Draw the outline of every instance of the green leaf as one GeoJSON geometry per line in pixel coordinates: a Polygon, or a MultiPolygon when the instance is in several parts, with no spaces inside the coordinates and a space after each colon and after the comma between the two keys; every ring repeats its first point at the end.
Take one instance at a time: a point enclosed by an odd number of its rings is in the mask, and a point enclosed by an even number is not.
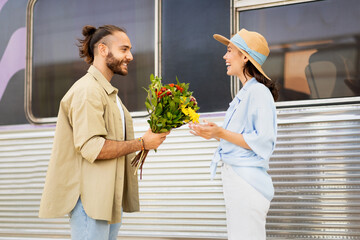
{"type": "Polygon", "coordinates": [[[148,110],[152,110],[153,109],[151,105],[147,102],[145,102],[146,107],[148,110]]]}
{"type": "Polygon", "coordinates": [[[152,105],[156,107],[157,105],[157,99],[156,98],[152,98],[151,101],[152,105]]]}
{"type": "Polygon", "coordinates": [[[185,102],[184,105],[186,105],[190,102],[190,98],[188,97],[187,97],[185,102]]]}
{"type": "MultiPolygon", "coordinates": [[[[162,108],[158,107],[157,106],[155,113],[158,117],[162,112],[162,108]]],[[[160,104],[161,104],[161,103],[160,102],[160,104]]]]}
{"type": "Polygon", "coordinates": [[[173,112],[176,110],[176,107],[174,102],[172,100],[169,105],[170,105],[170,111],[173,112]]]}

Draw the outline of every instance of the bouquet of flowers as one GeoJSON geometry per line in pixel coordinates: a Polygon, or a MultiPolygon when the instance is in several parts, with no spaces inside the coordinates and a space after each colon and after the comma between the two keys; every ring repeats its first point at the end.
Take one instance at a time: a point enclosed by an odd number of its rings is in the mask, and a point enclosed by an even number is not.
{"type": "MultiPolygon", "coordinates": [[[[196,99],[192,96],[192,92],[189,91],[189,83],[180,83],[176,77],[177,84],[170,84],[162,85],[161,78],[154,76],[152,73],[150,77],[151,83],[149,89],[145,89],[148,94],[145,103],[147,110],[150,115],[148,122],[153,133],[160,133],[167,132],[174,128],[177,128],[189,122],[198,122],[199,118],[199,114],[195,112],[199,109],[196,99]]],[[[142,168],[149,150],[144,149],[137,154],[131,162],[132,166],[136,166],[135,174],[140,167],[140,178],[142,178],[142,168]]]]}

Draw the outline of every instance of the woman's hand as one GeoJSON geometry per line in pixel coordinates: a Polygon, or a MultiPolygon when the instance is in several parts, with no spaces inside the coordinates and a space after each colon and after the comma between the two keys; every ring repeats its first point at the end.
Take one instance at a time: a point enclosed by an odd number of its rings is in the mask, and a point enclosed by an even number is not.
{"type": "Polygon", "coordinates": [[[199,136],[204,138],[207,139],[215,138],[215,139],[219,140],[219,137],[218,137],[222,129],[222,128],[216,125],[215,123],[204,120],[204,124],[190,123],[189,122],[189,127],[192,131],[189,132],[193,134],[194,135],[199,136]]]}
{"type": "Polygon", "coordinates": [[[230,142],[246,149],[250,149],[251,150],[250,146],[245,142],[243,135],[238,133],[232,132],[216,125],[215,123],[204,120],[204,124],[201,124],[189,123],[189,127],[194,131],[189,131],[194,135],[199,136],[208,139],[214,138],[218,140],[223,139],[226,141],[230,142]]]}

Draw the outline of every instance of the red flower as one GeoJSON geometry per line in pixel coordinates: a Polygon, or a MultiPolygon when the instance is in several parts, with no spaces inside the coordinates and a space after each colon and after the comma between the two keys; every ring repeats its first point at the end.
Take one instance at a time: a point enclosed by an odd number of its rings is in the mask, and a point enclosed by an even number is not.
{"type": "Polygon", "coordinates": [[[170,87],[174,87],[174,84],[169,84],[170,87]]]}
{"type": "Polygon", "coordinates": [[[169,89],[167,89],[164,87],[163,86],[159,92],[157,92],[157,97],[159,98],[163,98],[166,94],[167,96],[172,95],[171,90],[169,89]]]}
{"type": "Polygon", "coordinates": [[[182,93],[184,89],[178,85],[175,85],[176,88],[182,93]]]}

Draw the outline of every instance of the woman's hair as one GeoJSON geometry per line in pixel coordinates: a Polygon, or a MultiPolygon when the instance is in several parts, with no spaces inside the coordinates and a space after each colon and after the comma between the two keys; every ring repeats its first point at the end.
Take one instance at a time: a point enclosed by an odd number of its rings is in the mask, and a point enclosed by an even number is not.
{"type": "Polygon", "coordinates": [[[94,46],[102,39],[106,36],[118,31],[126,33],[127,32],[123,29],[119,27],[112,25],[104,25],[97,28],[91,25],[87,25],[83,27],[82,32],[84,39],[78,39],[79,43],[77,46],[79,47],[79,54],[81,58],[85,58],[85,60],[88,64],[92,64],[94,60],[94,46]]]}
{"type": "Polygon", "coordinates": [[[275,101],[278,99],[279,95],[278,89],[276,84],[274,81],[270,80],[267,78],[262,74],[259,71],[250,61],[247,61],[247,62],[245,65],[243,70],[244,76],[249,75],[255,78],[258,82],[263,84],[267,87],[268,87],[275,101]]]}

